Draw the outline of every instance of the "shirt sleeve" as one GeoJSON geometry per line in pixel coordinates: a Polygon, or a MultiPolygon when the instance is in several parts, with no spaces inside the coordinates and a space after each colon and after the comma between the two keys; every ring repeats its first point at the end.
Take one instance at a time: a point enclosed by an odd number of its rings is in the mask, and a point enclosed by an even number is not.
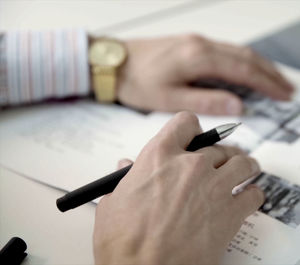
{"type": "Polygon", "coordinates": [[[11,31],[0,35],[0,105],[11,105],[34,102],[49,98],[63,98],[71,96],[83,96],[89,94],[89,85],[88,50],[88,39],[85,30],[76,30],[35,31],[11,31]]]}

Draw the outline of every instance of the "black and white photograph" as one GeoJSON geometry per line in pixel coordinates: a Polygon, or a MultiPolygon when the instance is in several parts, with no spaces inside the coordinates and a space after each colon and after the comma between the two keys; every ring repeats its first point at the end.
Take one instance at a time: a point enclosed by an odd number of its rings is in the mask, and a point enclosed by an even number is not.
{"type": "Polygon", "coordinates": [[[273,175],[265,173],[263,173],[255,179],[252,183],[260,187],[264,192],[266,198],[264,204],[261,206],[260,211],[284,223],[285,224],[295,228],[300,224],[300,186],[294,184],[288,181],[273,175]]]}

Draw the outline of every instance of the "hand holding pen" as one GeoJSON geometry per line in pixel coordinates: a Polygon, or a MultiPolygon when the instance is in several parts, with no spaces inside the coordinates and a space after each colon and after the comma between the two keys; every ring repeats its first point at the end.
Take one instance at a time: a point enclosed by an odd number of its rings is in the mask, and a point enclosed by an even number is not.
{"type": "MultiPolygon", "coordinates": [[[[109,193],[113,191],[120,181],[128,172],[131,168],[132,164],[112,173],[91,183],[84,186],[73,191],[68,193],[62,197],[57,200],[57,206],[59,210],[63,212],[77,207],[101,196],[109,193]]],[[[209,131],[200,134],[194,137],[190,143],[185,148],[186,151],[193,152],[200,149],[205,147],[210,146],[221,140],[225,138],[233,132],[240,124],[227,124],[219,126],[209,131]]]]}
{"type": "Polygon", "coordinates": [[[237,148],[217,145],[204,147],[191,153],[186,150],[194,138],[201,133],[197,117],[190,113],[184,112],[178,114],[147,144],[139,155],[131,169],[115,188],[111,194],[103,197],[97,207],[95,220],[94,241],[95,264],[219,264],[229,242],[238,231],[246,217],[258,209],[263,202],[263,193],[256,187],[251,186],[237,195],[232,195],[232,188],[261,172],[256,161],[237,148]]]}
{"type": "MultiPolygon", "coordinates": [[[[120,181],[128,172],[131,168],[132,164],[129,165],[91,183],[84,186],[73,191],[68,193],[62,197],[57,200],[57,206],[60,211],[64,212],[77,207],[101,196],[109,193],[113,191],[120,181]]],[[[227,124],[219,126],[213,129],[195,136],[194,138],[185,149],[188,151],[192,152],[207,146],[210,146],[221,140],[225,138],[233,132],[240,124],[227,124]]]]}

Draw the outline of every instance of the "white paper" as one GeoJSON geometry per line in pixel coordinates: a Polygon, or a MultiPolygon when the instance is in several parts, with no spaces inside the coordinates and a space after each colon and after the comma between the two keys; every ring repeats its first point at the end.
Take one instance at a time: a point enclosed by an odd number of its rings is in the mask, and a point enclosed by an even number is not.
{"type": "Polygon", "coordinates": [[[0,164],[21,174],[61,189],[70,191],[109,173],[116,169],[118,160],[127,157],[133,159],[134,155],[127,143],[131,137],[130,128],[132,124],[138,124],[143,127],[144,120],[143,115],[123,107],[102,105],[87,101],[82,102],[28,107],[1,113],[0,120],[0,164]]]}
{"type": "Polygon", "coordinates": [[[278,186],[271,183],[266,190],[270,191],[265,193],[266,197],[273,197],[273,202],[276,201],[276,205],[271,205],[266,201],[264,206],[271,209],[266,214],[259,211],[247,218],[240,230],[229,245],[225,254],[222,264],[234,265],[242,264],[246,265],[255,264],[298,264],[300,257],[299,249],[300,241],[300,164],[299,156],[300,152],[300,139],[293,144],[289,144],[281,142],[265,142],[252,154],[260,163],[263,170],[269,173],[280,177],[278,186]],[[286,195],[281,195],[288,186],[295,193],[290,192],[286,195]],[[280,191],[279,185],[283,185],[280,191]]]}
{"type": "Polygon", "coordinates": [[[294,265],[300,258],[299,250],[300,238],[299,232],[292,228],[260,212],[256,212],[256,213],[247,218],[239,231],[228,246],[221,264],[224,265],[251,265],[255,264],[274,265],[294,265]]]}

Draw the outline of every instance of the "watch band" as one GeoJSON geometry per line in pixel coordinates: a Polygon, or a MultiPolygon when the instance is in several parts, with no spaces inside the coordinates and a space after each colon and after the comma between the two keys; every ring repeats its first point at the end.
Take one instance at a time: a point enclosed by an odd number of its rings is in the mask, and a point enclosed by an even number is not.
{"type": "Polygon", "coordinates": [[[94,91],[97,100],[100,102],[108,103],[113,102],[116,100],[116,71],[114,68],[110,67],[105,68],[97,66],[92,66],[92,79],[94,91]]]}

